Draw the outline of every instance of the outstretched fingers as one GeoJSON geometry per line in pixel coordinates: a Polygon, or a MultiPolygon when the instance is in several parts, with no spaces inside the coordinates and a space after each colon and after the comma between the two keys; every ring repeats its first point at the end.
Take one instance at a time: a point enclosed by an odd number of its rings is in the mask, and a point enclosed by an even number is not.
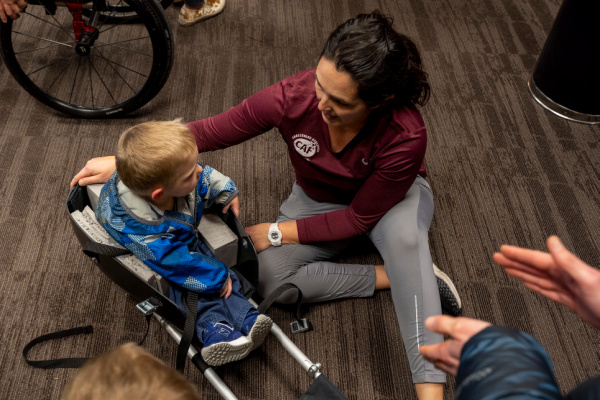
{"type": "Polygon", "coordinates": [[[506,258],[503,254],[499,253],[495,253],[493,256],[494,261],[504,267],[506,271],[521,271],[530,275],[538,277],[543,277],[548,275],[547,270],[541,270],[537,267],[533,267],[530,265],[519,262],[506,258]]]}
{"type": "Polygon", "coordinates": [[[508,245],[502,245],[500,249],[500,254],[503,256],[500,260],[501,265],[510,265],[514,263],[518,263],[532,267],[541,270],[547,270],[553,266],[554,262],[551,255],[545,252],[508,245]]]}
{"type": "Polygon", "coordinates": [[[545,297],[551,300],[565,305],[574,311],[575,304],[572,295],[567,295],[568,290],[557,286],[552,288],[544,287],[534,284],[535,283],[524,282],[524,285],[529,289],[540,294],[545,297]]]}

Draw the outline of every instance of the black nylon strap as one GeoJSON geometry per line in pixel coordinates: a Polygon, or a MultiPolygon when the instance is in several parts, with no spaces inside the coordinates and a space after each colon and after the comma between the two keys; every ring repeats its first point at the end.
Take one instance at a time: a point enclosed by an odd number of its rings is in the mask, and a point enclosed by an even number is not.
{"type": "MultiPolygon", "coordinates": [[[[46,360],[29,360],[27,356],[28,352],[36,345],[51,340],[58,339],[81,334],[88,334],[93,333],[93,329],[92,325],[88,325],[75,328],[54,332],[37,337],[28,343],[23,350],[23,357],[28,364],[34,367],[44,369],[71,368],[80,368],[90,357],[82,358],[65,358],[46,360]]],[[[146,316],[147,328],[144,336],[138,344],[140,347],[145,340],[149,332],[150,322],[152,315],[146,316]]]]}
{"type": "Polygon", "coordinates": [[[99,254],[114,257],[122,255],[130,254],[132,252],[125,248],[116,247],[102,244],[95,242],[90,241],[85,244],[83,248],[83,252],[90,257],[94,257],[99,254]]]}
{"type": "Polygon", "coordinates": [[[187,356],[187,353],[192,341],[195,329],[198,303],[198,292],[188,291],[186,309],[186,318],[182,335],[177,351],[176,368],[179,372],[183,373],[187,356]]]}
{"type": "Polygon", "coordinates": [[[153,314],[148,314],[150,315],[146,315],[146,319],[147,325],[146,331],[143,337],[139,343],[138,342],[138,346],[142,346],[142,345],[147,337],[150,327],[150,322],[153,314]]]}
{"type": "Polygon", "coordinates": [[[26,362],[33,367],[45,369],[66,368],[79,368],[90,358],[65,358],[49,360],[41,360],[37,361],[28,359],[27,356],[28,352],[36,345],[49,340],[67,337],[82,334],[88,334],[93,332],[93,327],[89,325],[51,333],[40,336],[29,342],[23,349],[23,356],[26,362]]]}
{"type": "Polygon", "coordinates": [[[280,295],[290,289],[296,289],[298,292],[298,297],[296,301],[295,314],[296,319],[300,321],[300,308],[302,300],[302,293],[298,286],[292,283],[286,283],[281,285],[275,289],[264,298],[257,308],[257,309],[261,314],[265,313],[280,295]]]}

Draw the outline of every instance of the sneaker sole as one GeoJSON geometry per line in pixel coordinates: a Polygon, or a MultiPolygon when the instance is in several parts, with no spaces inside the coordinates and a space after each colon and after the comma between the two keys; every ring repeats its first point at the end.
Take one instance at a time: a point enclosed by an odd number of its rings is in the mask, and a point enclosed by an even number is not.
{"type": "Polygon", "coordinates": [[[449,277],[434,264],[433,265],[434,271],[438,286],[442,307],[451,314],[455,316],[460,314],[462,310],[462,302],[455,286],[449,277]]]}
{"type": "Polygon", "coordinates": [[[256,321],[247,336],[253,343],[251,351],[261,346],[272,327],[273,321],[267,315],[262,314],[257,317],[256,321]]]}
{"type": "Polygon", "coordinates": [[[201,349],[201,355],[204,361],[209,365],[214,366],[218,366],[243,359],[250,353],[253,343],[249,341],[246,337],[242,337],[230,342],[221,342],[201,349]]]}

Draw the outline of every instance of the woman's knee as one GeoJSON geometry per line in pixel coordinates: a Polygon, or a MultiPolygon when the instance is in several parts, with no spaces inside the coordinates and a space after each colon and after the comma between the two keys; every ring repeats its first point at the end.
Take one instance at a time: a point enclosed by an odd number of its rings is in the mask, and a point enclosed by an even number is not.
{"type": "Polygon", "coordinates": [[[276,248],[271,247],[263,251],[258,254],[259,270],[259,282],[257,288],[257,292],[260,296],[264,297],[291,277],[293,277],[297,270],[297,268],[288,264],[289,254],[280,247],[276,248]]]}
{"type": "MultiPolygon", "coordinates": [[[[294,275],[291,275],[286,278],[281,279],[270,276],[264,274],[260,275],[259,273],[259,281],[256,290],[257,294],[262,297],[265,298],[271,294],[275,290],[282,285],[289,282],[292,282],[294,278],[294,275]]],[[[275,302],[281,304],[293,304],[296,300],[298,292],[290,289],[283,293],[277,298],[275,302]]]]}
{"type": "Polygon", "coordinates": [[[420,237],[418,230],[414,229],[399,228],[391,231],[389,230],[380,234],[370,236],[373,242],[384,259],[391,257],[399,257],[419,251],[420,237]]]}
{"type": "Polygon", "coordinates": [[[286,248],[288,246],[282,246],[280,247],[270,247],[262,252],[258,253],[259,271],[259,276],[264,275],[271,279],[281,280],[288,276],[293,274],[295,269],[292,262],[290,264],[290,249],[286,248]]]}
{"type": "Polygon", "coordinates": [[[423,238],[427,238],[429,228],[433,214],[433,204],[430,190],[416,183],[411,188],[404,199],[386,213],[372,231],[370,235],[371,239],[380,251],[390,251],[391,255],[396,254],[405,254],[412,251],[418,251],[423,242],[423,238]]]}

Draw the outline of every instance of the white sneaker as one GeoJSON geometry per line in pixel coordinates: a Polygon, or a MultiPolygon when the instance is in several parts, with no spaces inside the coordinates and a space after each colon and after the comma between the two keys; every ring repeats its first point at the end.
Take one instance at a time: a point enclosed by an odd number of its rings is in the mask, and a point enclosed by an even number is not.
{"type": "Polygon", "coordinates": [[[265,340],[273,325],[271,318],[264,314],[260,314],[256,309],[251,309],[247,314],[243,322],[240,332],[248,338],[253,344],[251,351],[261,346],[261,345],[265,340]]]}
{"type": "Polygon", "coordinates": [[[450,314],[454,316],[460,315],[462,311],[462,302],[455,286],[449,277],[434,264],[433,267],[437,282],[439,291],[442,308],[450,314]]]}
{"type": "Polygon", "coordinates": [[[201,356],[208,365],[213,366],[218,366],[245,358],[250,352],[253,345],[251,340],[229,325],[220,322],[218,323],[209,323],[202,333],[202,338],[204,346],[201,350],[201,356]]]}
{"type": "Polygon", "coordinates": [[[225,4],[225,0],[205,0],[202,6],[198,9],[194,9],[190,8],[185,5],[181,7],[178,19],[178,23],[182,26],[189,26],[199,22],[205,19],[215,16],[223,11],[225,4]]]}

